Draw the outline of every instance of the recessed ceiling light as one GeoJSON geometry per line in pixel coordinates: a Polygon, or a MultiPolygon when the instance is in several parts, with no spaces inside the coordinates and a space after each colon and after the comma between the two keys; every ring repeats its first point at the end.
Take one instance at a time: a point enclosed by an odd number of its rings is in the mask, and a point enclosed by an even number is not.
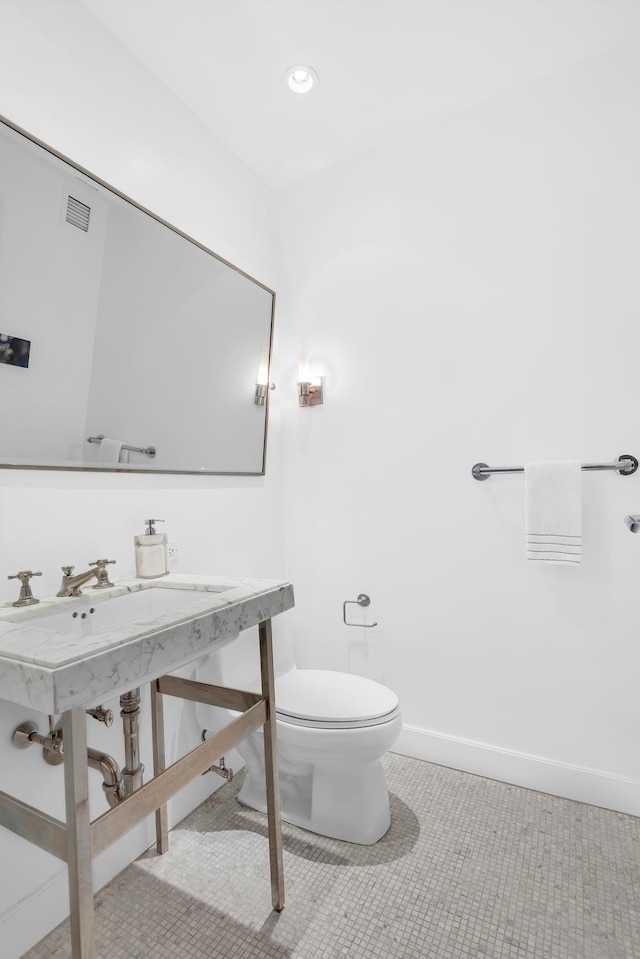
{"type": "Polygon", "coordinates": [[[295,93],[307,93],[318,84],[318,76],[315,70],[311,66],[300,64],[296,64],[289,67],[284,73],[283,80],[291,91],[295,93]]]}

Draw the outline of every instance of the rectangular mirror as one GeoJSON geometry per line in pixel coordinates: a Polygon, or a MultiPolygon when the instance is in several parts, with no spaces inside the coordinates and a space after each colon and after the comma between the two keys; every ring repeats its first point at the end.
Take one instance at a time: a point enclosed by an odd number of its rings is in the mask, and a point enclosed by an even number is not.
{"type": "Polygon", "coordinates": [[[269,383],[275,295],[271,290],[42,143],[0,117],[0,405],[4,416],[0,440],[0,467],[256,475],[264,474],[269,400],[256,402],[256,383],[269,383]]]}

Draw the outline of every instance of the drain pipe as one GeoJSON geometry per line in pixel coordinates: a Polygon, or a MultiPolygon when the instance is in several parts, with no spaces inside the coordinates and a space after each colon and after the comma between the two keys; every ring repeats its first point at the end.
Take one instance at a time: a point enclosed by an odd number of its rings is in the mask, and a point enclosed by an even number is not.
{"type": "Polygon", "coordinates": [[[112,809],[125,798],[123,786],[123,775],[116,761],[110,755],[88,747],[88,765],[101,773],[103,780],[102,787],[109,805],[112,809]]]}
{"type": "MultiPolygon", "coordinates": [[[[34,744],[42,745],[43,750],[43,757],[49,765],[61,765],[64,761],[64,746],[61,730],[54,730],[46,736],[39,733],[37,724],[30,722],[25,722],[16,728],[13,735],[13,742],[16,747],[22,749],[34,744]]],[[[125,798],[123,786],[123,777],[117,762],[109,755],[92,748],[88,748],[88,765],[100,772],[103,778],[103,789],[109,805],[112,809],[125,798]]]]}
{"type": "Polygon", "coordinates": [[[130,796],[143,785],[143,779],[144,765],[140,762],[139,751],[139,722],[141,697],[139,687],[120,695],[120,702],[123,727],[125,758],[125,766],[122,771],[122,790],[125,798],[130,796]]]}
{"type": "MultiPolygon", "coordinates": [[[[88,748],[88,765],[101,773],[103,780],[103,791],[111,808],[130,796],[142,786],[144,767],[139,758],[139,724],[141,696],[139,687],[120,696],[121,715],[123,723],[125,765],[122,771],[114,758],[108,754],[92,748],[88,748]]],[[[61,730],[53,730],[46,736],[41,735],[36,724],[32,722],[25,722],[14,731],[13,742],[16,747],[24,748],[35,743],[42,745],[44,759],[51,765],[61,764],[64,760],[64,748],[61,730]]],[[[112,712],[101,707],[86,711],[95,718],[109,727],[113,721],[112,712]]],[[[53,717],[50,717],[50,727],[53,727],[53,717]]]]}

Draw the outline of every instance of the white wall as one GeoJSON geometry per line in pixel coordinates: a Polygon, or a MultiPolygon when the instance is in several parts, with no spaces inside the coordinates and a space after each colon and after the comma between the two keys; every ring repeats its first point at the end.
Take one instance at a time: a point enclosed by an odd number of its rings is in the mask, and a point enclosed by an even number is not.
{"type": "MultiPolygon", "coordinates": [[[[60,18],[59,4],[3,2],[0,8],[0,113],[61,151],[272,288],[275,284],[272,198],[256,177],[177,101],[103,32],[76,4],[65,4],[65,18],[60,18]],[[79,34],[86,38],[86,45],[73,43],[79,34]],[[69,18],[79,17],[78,34],[69,18]]],[[[102,555],[117,559],[114,576],[121,579],[134,573],[133,537],[148,516],[164,517],[170,537],[179,541],[180,570],[269,577],[282,575],[281,459],[279,450],[278,395],[273,394],[266,477],[236,478],[101,475],[0,470],[0,603],[15,599],[17,586],[5,577],[24,568],[42,570],[43,577],[33,582],[36,595],[50,595],[58,589],[61,565],[80,567],[102,555]]],[[[16,959],[64,917],[67,908],[66,867],[6,830],[0,830],[0,860],[13,866],[0,874],[0,937],[3,959],[16,959]]],[[[14,727],[28,718],[46,726],[46,717],[0,702],[0,788],[62,818],[62,770],[45,765],[37,748],[20,752],[9,744],[14,727]]],[[[109,849],[96,863],[95,880],[100,886],[152,842],[150,830],[142,826],[109,849]]],[[[199,742],[192,704],[170,704],[167,724],[174,755],[199,742]]],[[[174,823],[219,785],[216,777],[204,777],[171,804],[174,823]]],[[[113,754],[123,763],[119,717],[110,731],[92,722],[89,728],[90,743],[113,754]]],[[[92,815],[106,809],[97,772],[91,779],[92,815]]],[[[150,770],[149,723],[145,715],[142,758],[150,770]]]]}
{"type": "Polygon", "coordinates": [[[284,260],[279,292],[282,357],[286,378],[295,382],[297,350],[305,343],[312,372],[326,375],[323,407],[286,411],[284,422],[287,574],[296,582],[297,608],[291,613],[301,663],[356,671],[388,683],[400,696],[406,727],[398,749],[446,764],[640,814],[639,669],[635,600],[640,572],[640,541],[623,527],[624,514],[640,510],[640,473],[628,479],[604,472],[584,474],[584,560],[581,568],[534,568],[524,560],[524,476],[472,480],[472,464],[519,465],[528,460],[573,458],[598,463],[640,450],[636,364],[640,343],[637,309],[638,224],[640,216],[639,50],[629,48],[548,81],[540,82],[296,184],[281,195],[284,260]],[[368,631],[342,626],[342,601],[369,592],[377,628],[368,631]]]}

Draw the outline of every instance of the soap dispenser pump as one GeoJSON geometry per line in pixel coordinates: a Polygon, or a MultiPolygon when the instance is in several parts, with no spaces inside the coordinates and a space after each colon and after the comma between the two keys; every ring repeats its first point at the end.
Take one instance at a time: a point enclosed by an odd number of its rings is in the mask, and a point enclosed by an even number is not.
{"type": "Polygon", "coordinates": [[[134,536],[136,574],[138,578],[148,579],[160,577],[169,574],[168,551],[168,539],[165,533],[156,533],[155,524],[164,521],[160,519],[149,519],[145,521],[146,530],[145,534],[134,536]]]}

